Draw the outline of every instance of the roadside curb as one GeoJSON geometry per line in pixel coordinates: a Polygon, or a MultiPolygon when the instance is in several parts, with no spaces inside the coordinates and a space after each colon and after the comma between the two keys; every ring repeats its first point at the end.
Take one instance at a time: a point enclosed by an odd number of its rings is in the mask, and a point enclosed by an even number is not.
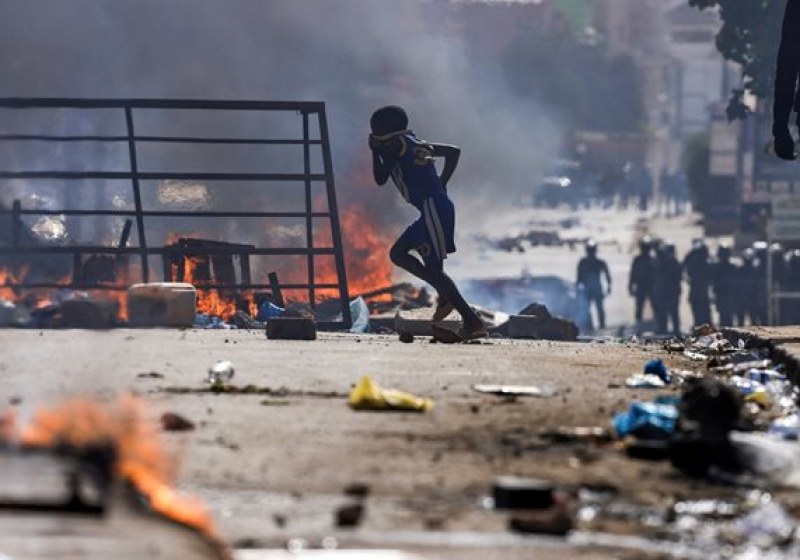
{"type": "Polygon", "coordinates": [[[770,359],[777,364],[782,364],[785,368],[785,374],[794,385],[800,385],[800,326],[789,326],[785,327],[760,327],[738,328],[723,328],[721,333],[736,346],[739,340],[743,340],[747,346],[766,350],[770,359]]]}

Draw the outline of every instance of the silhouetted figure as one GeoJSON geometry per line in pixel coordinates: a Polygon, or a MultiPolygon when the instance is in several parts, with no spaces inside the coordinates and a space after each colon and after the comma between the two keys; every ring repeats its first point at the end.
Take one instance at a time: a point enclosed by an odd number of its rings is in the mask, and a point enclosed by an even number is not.
{"type": "Polygon", "coordinates": [[[748,321],[752,325],[756,325],[758,320],[759,312],[757,307],[758,303],[756,290],[758,285],[758,273],[757,263],[754,250],[751,248],[746,248],[742,253],[741,257],[742,261],[738,268],[735,280],[735,290],[736,294],[735,303],[735,318],[737,326],[744,326],[748,321]]]}
{"type": "Polygon", "coordinates": [[[465,300],[453,281],[444,271],[444,259],[456,250],[454,238],[455,209],[446,189],[459,160],[461,150],[456,146],[426,142],[417,137],[408,127],[408,118],[404,110],[397,106],[386,106],[375,111],[370,119],[371,133],[367,142],[372,153],[373,173],[376,184],[383,185],[391,178],[403,198],[420,212],[420,217],[408,227],[391,248],[389,256],[393,263],[434,287],[439,294],[439,302],[432,318],[433,322],[441,321],[454,309],[458,310],[463,322],[461,333],[465,339],[485,337],[487,333],[483,322],[465,300]],[[444,158],[444,164],[440,175],[435,165],[435,158],[444,158]]]}
{"type": "Polygon", "coordinates": [[[655,315],[655,310],[653,302],[653,286],[655,270],[655,264],[652,252],[652,240],[646,236],[639,243],[640,253],[633,259],[630,272],[628,288],[631,296],[635,298],[635,319],[637,323],[641,323],[643,319],[643,312],[645,303],[649,301],[651,308],[655,315]]]}
{"type": "Polygon", "coordinates": [[[693,246],[683,261],[683,268],[689,281],[689,301],[692,311],[695,326],[712,323],[711,315],[710,289],[712,281],[712,267],[708,248],[703,240],[698,239],[693,242],[693,246]]]}
{"type": "Polygon", "coordinates": [[[718,325],[723,326],[732,326],[733,320],[733,314],[735,306],[735,279],[737,272],[737,267],[731,261],[731,249],[726,245],[719,245],[717,252],[717,261],[714,265],[712,284],[715,298],[715,302],[719,318],[718,325]]]}
{"type": "Polygon", "coordinates": [[[789,128],[789,120],[793,108],[800,109],[800,94],[797,90],[798,75],[800,77],[800,0],[788,0],[782,28],[782,33],[777,62],[773,111],[773,132],[775,152],[778,157],[788,160],[795,160],[795,150],[794,141],[789,128]]]}
{"type": "MultiPolygon", "coordinates": [[[[785,253],[783,247],[778,243],[773,243],[770,247],[769,251],[772,267],[772,292],[784,292],[788,291],[788,285],[789,271],[785,253]]],[[[780,307],[777,311],[776,317],[772,320],[778,324],[788,324],[783,309],[788,299],[782,299],[780,302],[780,307]]]]}
{"type": "Polygon", "coordinates": [[[671,242],[665,242],[661,248],[656,258],[655,277],[653,294],[659,310],[657,317],[659,333],[670,333],[679,336],[680,332],[679,306],[681,290],[682,268],[676,257],[676,251],[675,244],[671,242]]]}
{"type": "MultiPolygon", "coordinates": [[[[796,249],[789,253],[787,260],[787,276],[786,289],[790,292],[800,292],[800,249],[796,249]]],[[[800,300],[794,299],[789,299],[782,304],[782,314],[787,324],[796,324],[800,323],[800,300]]]]}
{"type": "Polygon", "coordinates": [[[768,249],[768,244],[762,241],[754,242],[752,247],[755,254],[755,266],[756,270],[755,281],[755,294],[753,306],[753,314],[751,318],[754,325],[766,325],[768,318],[767,277],[768,249]]]}
{"type": "Polygon", "coordinates": [[[580,260],[577,269],[577,284],[578,290],[582,289],[590,308],[593,302],[597,311],[598,324],[601,329],[605,328],[606,324],[604,305],[603,301],[605,296],[611,293],[611,278],[607,264],[604,260],[597,258],[597,245],[595,241],[591,240],[586,243],[586,256],[580,260]],[[604,275],[606,283],[606,288],[604,291],[601,279],[604,275]]]}

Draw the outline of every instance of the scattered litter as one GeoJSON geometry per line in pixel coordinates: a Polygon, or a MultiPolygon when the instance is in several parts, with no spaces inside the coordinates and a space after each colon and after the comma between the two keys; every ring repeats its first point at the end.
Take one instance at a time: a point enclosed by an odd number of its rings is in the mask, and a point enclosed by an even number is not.
{"type": "Polygon", "coordinates": [[[798,440],[800,435],[800,417],[797,412],[774,420],[770,425],[768,429],[768,433],[775,435],[787,440],[798,440]]]}
{"type": "Polygon", "coordinates": [[[369,320],[370,312],[368,307],[363,297],[360,296],[349,302],[349,304],[352,323],[350,330],[351,333],[365,333],[370,331],[370,324],[369,320]]]}
{"type": "Polygon", "coordinates": [[[338,507],[335,513],[335,525],[339,528],[350,528],[358,526],[360,524],[363,517],[365,508],[364,504],[359,502],[359,503],[348,504],[338,507]]]}
{"type": "Polygon", "coordinates": [[[265,399],[258,403],[262,406],[287,406],[291,404],[289,400],[281,399],[265,399]]]}
{"type": "Polygon", "coordinates": [[[529,511],[517,513],[510,517],[509,522],[509,529],[521,533],[529,533],[553,535],[565,535],[573,529],[574,525],[574,520],[567,507],[561,504],[557,504],[552,507],[545,510],[537,511],[529,511]]]}
{"type": "Polygon", "coordinates": [[[556,391],[550,388],[542,388],[534,386],[521,386],[509,385],[487,384],[478,384],[472,386],[473,390],[482,393],[503,396],[526,396],[547,398],[557,395],[556,391]]]}
{"type": "Polygon", "coordinates": [[[195,429],[195,424],[191,421],[182,416],[175,413],[168,412],[161,415],[161,420],[162,428],[166,431],[190,431],[195,429]]]}
{"type": "Polygon", "coordinates": [[[618,437],[624,437],[628,435],[633,435],[645,439],[667,439],[675,429],[678,416],[678,411],[676,405],[642,402],[632,402],[630,406],[628,412],[620,413],[613,417],[613,425],[618,437]]]}
{"type": "Polygon", "coordinates": [[[345,487],[343,491],[344,495],[355,498],[361,499],[365,499],[370,493],[370,488],[368,484],[360,482],[349,484],[349,485],[345,487]]]}
{"type": "Polygon", "coordinates": [[[140,373],[137,376],[137,378],[163,379],[166,377],[162,374],[157,372],[151,371],[152,372],[140,373]]]}
{"type": "Polygon", "coordinates": [[[604,443],[611,440],[611,434],[609,430],[603,427],[571,427],[564,426],[551,430],[543,430],[539,432],[539,437],[550,441],[554,443],[561,443],[584,442],[604,443]]]}
{"type": "Polygon", "coordinates": [[[202,313],[197,313],[193,326],[197,328],[212,330],[236,330],[236,325],[227,323],[219,316],[202,313]]]}
{"type": "Polygon", "coordinates": [[[652,440],[647,439],[643,440],[637,440],[628,444],[626,448],[626,453],[629,457],[640,460],[659,461],[665,460],[669,458],[669,446],[667,441],[661,440],[652,440]]]}
{"type": "Polygon", "coordinates": [[[208,370],[207,382],[216,387],[219,386],[223,386],[233,378],[235,372],[233,363],[228,360],[220,360],[208,370]]]}
{"type": "Polygon", "coordinates": [[[663,388],[667,385],[658,375],[652,374],[636,374],[626,379],[625,385],[630,388],[663,388]]]}
{"type": "Polygon", "coordinates": [[[671,378],[670,374],[662,360],[659,358],[657,359],[653,359],[647,362],[644,367],[644,373],[658,376],[663,381],[669,385],[671,378]]]}
{"type": "Polygon", "coordinates": [[[414,336],[410,331],[404,330],[399,333],[399,340],[404,343],[413,343],[414,341],[414,336]]]}
{"type": "Polygon", "coordinates": [[[258,312],[255,319],[260,322],[265,322],[272,318],[284,316],[285,309],[276,305],[272,302],[268,300],[264,300],[258,308],[258,312]]]}
{"type": "MultiPolygon", "coordinates": [[[[289,316],[290,310],[287,309],[287,314],[281,317],[276,317],[268,320],[266,327],[266,335],[268,339],[291,340],[306,340],[311,341],[316,340],[317,335],[316,324],[313,318],[305,316],[301,317],[289,316]]],[[[304,310],[297,310],[296,313],[302,313],[304,310]]]]}
{"type": "Polygon", "coordinates": [[[701,337],[711,335],[719,332],[714,326],[708,324],[704,324],[696,327],[693,329],[692,334],[693,337],[701,337]]]}
{"type": "Polygon", "coordinates": [[[765,384],[773,382],[783,382],[787,381],[787,377],[781,373],[775,370],[756,368],[748,369],[746,376],[750,379],[765,384]]]}
{"type": "Polygon", "coordinates": [[[554,503],[554,487],[550,482],[540,479],[509,476],[500,476],[493,481],[493,497],[495,509],[543,509],[551,507],[554,503]]]}
{"type": "Polygon", "coordinates": [[[349,406],[355,410],[390,410],[423,412],[433,409],[434,403],[431,399],[423,398],[397,390],[380,388],[370,376],[363,376],[350,394],[348,400],[349,406]]]}
{"type": "Polygon", "coordinates": [[[731,444],[729,435],[739,422],[742,405],[742,398],[735,389],[716,379],[708,377],[688,385],[684,392],[678,405],[679,417],[676,432],[671,438],[670,457],[672,465],[693,477],[705,477],[713,466],[728,472],[734,472],[740,469],[739,459],[731,444]]]}
{"type": "Polygon", "coordinates": [[[688,350],[684,350],[684,356],[689,359],[693,361],[707,361],[707,355],[696,352],[688,350]]]}
{"type": "Polygon", "coordinates": [[[772,500],[757,507],[744,517],[736,521],[733,526],[749,544],[765,549],[789,544],[793,540],[796,529],[796,522],[784,509],[781,505],[772,500]]]}

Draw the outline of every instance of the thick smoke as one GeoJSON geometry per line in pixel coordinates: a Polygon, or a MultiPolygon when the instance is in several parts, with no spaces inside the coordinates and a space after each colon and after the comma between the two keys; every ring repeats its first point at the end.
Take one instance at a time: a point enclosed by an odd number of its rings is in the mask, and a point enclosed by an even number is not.
{"type": "Polygon", "coordinates": [[[561,133],[553,116],[540,109],[535,99],[515,97],[503,81],[498,65],[489,57],[475,55],[476,46],[506,39],[495,35],[502,31],[487,27],[481,36],[464,36],[458,25],[458,12],[465,5],[444,0],[177,0],[4,0],[0,5],[0,96],[155,97],[322,100],[327,103],[334,151],[334,164],[343,207],[356,198],[369,199],[370,207],[381,210],[391,224],[407,217],[393,192],[365,189],[369,174],[354,172],[368,162],[366,142],[369,115],[380,104],[399,103],[407,107],[415,130],[423,138],[458,144],[463,148],[462,164],[454,178],[452,193],[463,214],[474,208],[468,220],[502,220],[502,203],[513,204],[528,194],[559,146],[561,133]]]}

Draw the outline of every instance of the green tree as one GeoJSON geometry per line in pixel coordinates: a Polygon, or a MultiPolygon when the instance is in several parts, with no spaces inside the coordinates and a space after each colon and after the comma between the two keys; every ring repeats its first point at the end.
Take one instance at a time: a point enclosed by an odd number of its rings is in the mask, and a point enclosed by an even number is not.
{"type": "Polygon", "coordinates": [[[743,93],[749,92],[763,99],[771,97],[773,93],[776,61],[780,37],[781,24],[787,0],[688,0],[690,6],[696,7],[701,10],[718,7],[723,24],[716,38],[716,46],[725,59],[735,62],[741,66],[743,75],[743,87],[733,90],[726,114],[730,120],[746,118],[748,110],[743,101],[743,93]]]}
{"type": "Polygon", "coordinates": [[[709,168],[710,158],[710,138],[708,132],[698,132],[690,137],[686,142],[682,156],[682,162],[693,204],[698,211],[705,213],[713,204],[720,194],[711,189],[709,168]]]}

